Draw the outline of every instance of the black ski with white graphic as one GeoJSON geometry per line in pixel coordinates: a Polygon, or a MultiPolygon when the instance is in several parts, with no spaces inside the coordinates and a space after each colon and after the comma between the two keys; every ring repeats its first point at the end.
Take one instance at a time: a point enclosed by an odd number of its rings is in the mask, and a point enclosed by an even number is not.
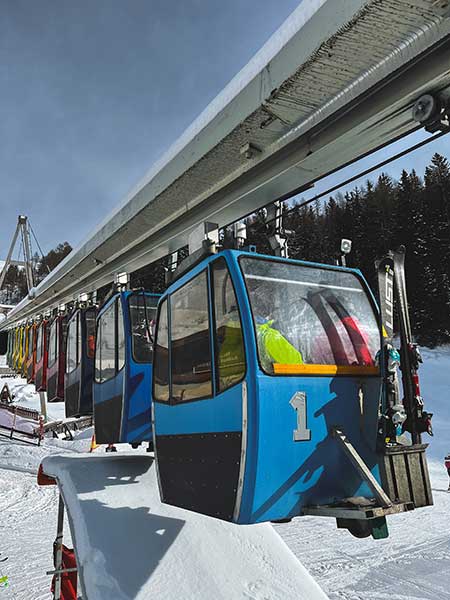
{"type": "Polygon", "coordinates": [[[413,445],[421,442],[421,433],[426,432],[433,436],[431,422],[432,414],[424,410],[424,406],[420,391],[418,369],[422,359],[417,345],[413,342],[410,322],[405,279],[405,246],[400,246],[398,250],[393,253],[394,267],[395,293],[399,323],[401,343],[400,354],[400,365],[402,376],[404,395],[403,401],[408,415],[402,429],[411,433],[413,445]]]}
{"type": "Polygon", "coordinates": [[[384,258],[377,262],[378,285],[380,302],[380,312],[382,336],[382,347],[380,355],[380,363],[384,380],[384,404],[380,424],[380,433],[384,442],[395,442],[397,436],[401,435],[404,422],[407,417],[404,406],[400,398],[398,376],[398,369],[400,362],[400,355],[393,345],[394,329],[394,254],[390,251],[384,258]]]}

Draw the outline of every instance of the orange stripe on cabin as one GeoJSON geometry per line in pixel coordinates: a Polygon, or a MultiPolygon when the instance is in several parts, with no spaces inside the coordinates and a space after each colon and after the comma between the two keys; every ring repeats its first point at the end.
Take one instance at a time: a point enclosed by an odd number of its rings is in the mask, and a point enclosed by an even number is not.
{"type": "Polygon", "coordinates": [[[333,376],[337,375],[358,376],[376,376],[380,374],[379,367],[375,366],[343,365],[307,364],[287,364],[275,363],[273,366],[275,374],[323,375],[333,376]]]}

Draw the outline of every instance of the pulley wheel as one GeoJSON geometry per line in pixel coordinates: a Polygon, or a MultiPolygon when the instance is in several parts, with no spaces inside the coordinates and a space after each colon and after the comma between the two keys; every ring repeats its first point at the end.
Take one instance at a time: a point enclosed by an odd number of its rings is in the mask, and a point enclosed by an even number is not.
{"type": "Polygon", "coordinates": [[[413,119],[417,122],[421,123],[425,123],[431,120],[439,115],[440,111],[440,105],[438,101],[435,97],[430,94],[425,94],[417,100],[413,108],[413,119]]]}

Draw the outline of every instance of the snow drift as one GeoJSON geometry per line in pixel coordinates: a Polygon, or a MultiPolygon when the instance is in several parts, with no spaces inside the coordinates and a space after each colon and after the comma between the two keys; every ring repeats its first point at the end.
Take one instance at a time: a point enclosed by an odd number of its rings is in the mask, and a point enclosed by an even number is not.
{"type": "Polygon", "coordinates": [[[58,479],[69,515],[72,538],[75,543],[79,575],[84,597],[93,600],[142,600],[150,598],[172,598],[229,600],[236,598],[282,600],[325,600],[326,596],[269,524],[250,526],[235,525],[160,503],[156,474],[152,456],[128,453],[119,455],[51,456],[43,460],[44,472],[58,479]]]}

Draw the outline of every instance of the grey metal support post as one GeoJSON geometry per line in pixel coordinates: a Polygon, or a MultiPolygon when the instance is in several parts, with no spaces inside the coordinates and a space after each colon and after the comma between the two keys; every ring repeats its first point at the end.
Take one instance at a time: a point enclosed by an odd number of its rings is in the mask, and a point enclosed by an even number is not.
{"type": "Polygon", "coordinates": [[[360,475],[366,482],[373,492],[375,497],[382,507],[391,507],[392,503],[390,499],[382,488],[369,469],[348,439],[343,431],[337,428],[333,428],[331,434],[340,444],[346,455],[357,470],[360,475]]]}
{"type": "Polygon", "coordinates": [[[40,393],[39,391],[40,401],[40,411],[43,417],[44,417],[44,421],[47,421],[47,392],[45,391],[41,391],[40,393]]]}
{"type": "Polygon", "coordinates": [[[245,245],[247,238],[247,230],[245,220],[241,220],[234,223],[232,227],[233,235],[234,242],[236,249],[240,249],[245,245]]]}
{"type": "Polygon", "coordinates": [[[288,247],[286,231],[283,226],[283,221],[282,217],[283,213],[283,202],[278,201],[271,204],[266,207],[266,220],[269,226],[269,230],[268,234],[269,242],[274,253],[277,256],[288,258],[288,247]]]}
{"type": "Polygon", "coordinates": [[[1,290],[8,270],[11,263],[11,259],[17,239],[20,229],[20,221],[18,221],[14,235],[11,243],[5,263],[2,271],[0,274],[0,290],[1,290]]]}
{"type": "Polygon", "coordinates": [[[23,245],[25,261],[25,267],[28,289],[29,292],[34,286],[34,280],[32,266],[31,242],[28,224],[28,218],[25,216],[19,216],[19,224],[21,228],[22,241],[23,245]]]}

